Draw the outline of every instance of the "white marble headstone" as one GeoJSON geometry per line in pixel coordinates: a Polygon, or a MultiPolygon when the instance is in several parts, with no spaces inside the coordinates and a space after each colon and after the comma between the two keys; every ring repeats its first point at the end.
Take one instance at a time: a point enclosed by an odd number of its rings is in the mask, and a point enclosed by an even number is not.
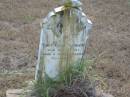
{"type": "MultiPolygon", "coordinates": [[[[39,49],[38,60],[36,71],[36,75],[35,77],[36,79],[44,77],[46,75],[50,78],[55,80],[56,79],[57,79],[59,75],[64,69],[66,65],[75,65],[76,63],[81,61],[84,56],[85,51],[87,46],[87,41],[90,30],[92,26],[92,23],[82,11],[81,9],[82,8],[77,5],[77,7],[72,5],[72,6],[65,7],[67,6],[62,6],[54,9],[54,11],[50,12],[46,18],[43,21],[40,39],[39,49]]],[[[76,2],[76,0],[71,0],[74,2],[76,2]]]]}

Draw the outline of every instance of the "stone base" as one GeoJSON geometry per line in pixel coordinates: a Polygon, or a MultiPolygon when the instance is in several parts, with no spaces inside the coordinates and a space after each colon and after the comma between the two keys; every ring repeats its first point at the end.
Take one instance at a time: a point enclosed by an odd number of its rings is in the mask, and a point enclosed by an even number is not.
{"type": "Polygon", "coordinates": [[[7,90],[6,93],[6,97],[36,97],[34,96],[30,96],[29,93],[30,95],[30,90],[26,90],[26,91],[23,89],[9,89],[11,90],[7,90]]]}
{"type": "Polygon", "coordinates": [[[23,93],[22,95],[23,89],[9,89],[11,90],[7,90],[6,95],[6,97],[19,97],[23,95],[23,93]]]}

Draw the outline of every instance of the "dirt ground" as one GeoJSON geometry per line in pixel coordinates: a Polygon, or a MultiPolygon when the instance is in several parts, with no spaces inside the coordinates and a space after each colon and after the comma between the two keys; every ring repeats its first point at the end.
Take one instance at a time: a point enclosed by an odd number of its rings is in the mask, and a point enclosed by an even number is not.
{"type": "MultiPolygon", "coordinates": [[[[95,72],[103,78],[107,84],[107,91],[114,95],[116,97],[130,97],[130,40],[130,0],[81,0],[84,5],[83,7],[85,12],[92,21],[94,25],[93,24],[93,29],[90,35],[89,45],[87,51],[89,59],[95,59],[93,67],[95,70],[95,72]]],[[[24,81],[33,79],[33,75],[25,72],[23,75],[10,75],[4,73],[9,70],[10,72],[18,70],[34,69],[36,64],[36,50],[38,47],[40,31],[40,23],[42,18],[46,16],[48,12],[59,5],[59,0],[0,0],[0,97],[5,97],[5,91],[9,88],[19,88],[23,87],[24,81]]]]}

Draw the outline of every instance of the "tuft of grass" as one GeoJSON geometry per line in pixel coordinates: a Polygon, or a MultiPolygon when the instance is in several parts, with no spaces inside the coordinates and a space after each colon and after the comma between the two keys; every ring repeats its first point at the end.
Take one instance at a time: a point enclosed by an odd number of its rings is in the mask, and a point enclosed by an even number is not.
{"type": "Polygon", "coordinates": [[[35,20],[35,17],[28,15],[26,16],[24,16],[25,21],[29,22],[33,22],[31,21],[35,20]]]}
{"type": "MultiPolygon", "coordinates": [[[[88,64],[85,63],[87,62],[81,62],[83,63],[79,63],[75,65],[70,64],[72,65],[66,65],[66,67],[64,71],[60,73],[59,78],[58,80],[53,80],[49,78],[45,73],[45,75],[44,79],[38,80],[35,84],[35,95],[37,95],[39,97],[51,97],[52,94],[53,96],[56,92],[58,90],[63,87],[68,86],[70,86],[72,83],[72,81],[78,78],[85,79],[86,76],[85,71],[88,64]]],[[[88,61],[87,63],[89,63],[88,61]]]]}

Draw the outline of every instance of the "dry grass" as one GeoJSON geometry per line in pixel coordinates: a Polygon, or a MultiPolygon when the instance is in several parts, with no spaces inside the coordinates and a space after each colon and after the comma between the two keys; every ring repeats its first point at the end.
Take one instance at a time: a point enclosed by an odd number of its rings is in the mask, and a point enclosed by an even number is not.
{"type": "Polygon", "coordinates": [[[25,74],[27,73],[23,74],[0,74],[0,97],[6,97],[6,95],[5,94],[7,89],[15,89],[13,88],[17,89],[20,89],[22,87],[26,87],[27,85],[26,81],[33,80],[33,73],[31,74],[32,73],[25,74]]]}

